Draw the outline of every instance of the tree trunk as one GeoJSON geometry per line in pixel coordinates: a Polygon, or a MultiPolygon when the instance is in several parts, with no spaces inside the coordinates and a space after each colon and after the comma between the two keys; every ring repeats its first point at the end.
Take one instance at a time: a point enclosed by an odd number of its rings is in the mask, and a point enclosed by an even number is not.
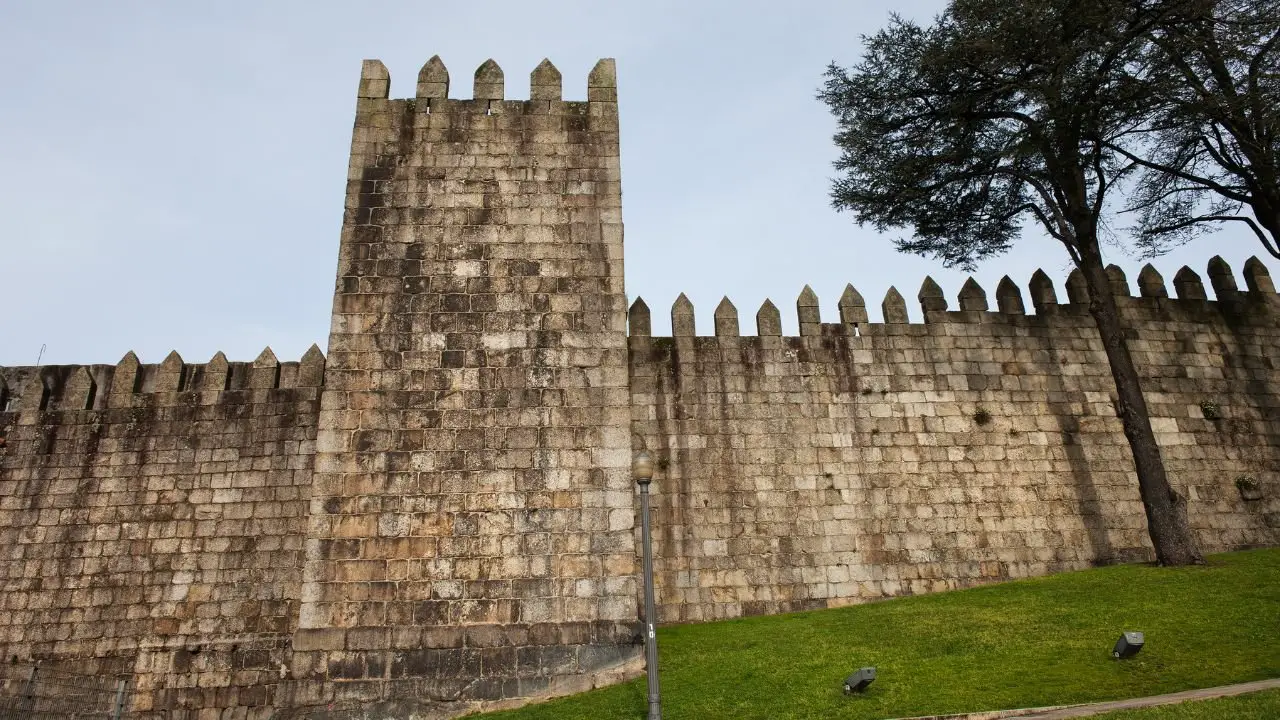
{"type": "Polygon", "coordinates": [[[1099,331],[1117,389],[1117,410],[1133,456],[1150,537],[1160,565],[1183,565],[1204,563],[1189,527],[1185,498],[1176,493],[1169,485],[1160,451],[1155,439],[1137,371],[1129,351],[1116,304],[1103,263],[1095,234],[1090,232],[1088,237],[1077,236],[1080,258],[1079,265],[1087,283],[1090,298],[1089,309],[1099,331]]]}

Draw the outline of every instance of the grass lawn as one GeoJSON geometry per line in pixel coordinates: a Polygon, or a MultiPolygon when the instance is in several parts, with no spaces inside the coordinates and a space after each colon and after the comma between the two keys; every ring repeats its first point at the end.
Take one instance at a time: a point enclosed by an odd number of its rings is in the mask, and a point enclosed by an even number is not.
{"type": "MultiPolygon", "coordinates": [[[[1174,569],[1142,565],[1115,566],[976,588],[829,610],[660,628],[659,646],[664,718],[673,720],[814,718],[856,720],[1064,704],[1142,696],[1280,676],[1280,548],[1212,556],[1206,566],[1174,569]],[[1108,652],[1120,632],[1128,629],[1146,632],[1146,648],[1131,660],[1113,661],[1108,652]],[[861,665],[877,665],[878,679],[863,696],[845,697],[840,690],[844,676],[861,665]]],[[[496,720],[639,720],[645,717],[645,682],[641,680],[521,709],[484,716],[496,720]]]]}
{"type": "Polygon", "coordinates": [[[1222,720],[1228,718],[1232,720],[1274,720],[1280,717],[1280,690],[1271,690],[1234,697],[1184,703],[1140,710],[1122,711],[1096,716],[1096,720],[1222,720]]]}

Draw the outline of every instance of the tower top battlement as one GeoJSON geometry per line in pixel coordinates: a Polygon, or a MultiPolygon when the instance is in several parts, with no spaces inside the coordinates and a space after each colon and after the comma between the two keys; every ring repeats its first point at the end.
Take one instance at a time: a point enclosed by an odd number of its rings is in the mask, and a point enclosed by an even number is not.
{"type": "MultiPolygon", "coordinates": [[[[449,100],[450,73],[437,54],[425,63],[418,73],[415,98],[420,101],[449,100]]],[[[549,59],[543,59],[530,74],[530,101],[563,101],[562,74],[549,59]]],[[[478,101],[505,101],[505,82],[503,69],[492,59],[488,59],[474,71],[472,99],[478,101]]],[[[588,76],[587,102],[617,102],[616,62],[612,57],[598,60],[588,76]]],[[[362,64],[358,95],[360,99],[390,100],[390,72],[379,59],[365,59],[362,64]]]]}

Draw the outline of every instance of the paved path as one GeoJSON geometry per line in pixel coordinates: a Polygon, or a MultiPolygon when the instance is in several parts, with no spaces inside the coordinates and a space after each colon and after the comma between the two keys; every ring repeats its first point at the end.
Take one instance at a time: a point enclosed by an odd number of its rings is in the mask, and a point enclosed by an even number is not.
{"type": "Polygon", "coordinates": [[[983,712],[948,715],[923,716],[901,720],[1063,720],[1093,716],[1109,712],[1232,696],[1280,687],[1280,678],[1173,693],[1156,696],[1078,705],[983,712]]]}

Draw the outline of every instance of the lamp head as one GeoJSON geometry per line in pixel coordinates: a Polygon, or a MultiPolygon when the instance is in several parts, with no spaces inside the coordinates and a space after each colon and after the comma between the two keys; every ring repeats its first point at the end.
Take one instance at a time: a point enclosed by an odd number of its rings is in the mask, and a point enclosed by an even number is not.
{"type": "Polygon", "coordinates": [[[1143,647],[1145,642],[1144,633],[1135,631],[1125,631],[1116,642],[1112,652],[1113,659],[1127,659],[1139,653],[1143,647]]]}
{"type": "Polygon", "coordinates": [[[653,463],[651,458],[646,451],[641,451],[635,457],[633,461],[633,475],[637,483],[641,485],[647,485],[651,482],[653,475],[653,463]]]}
{"type": "Polygon", "coordinates": [[[846,695],[864,692],[869,685],[876,679],[876,667],[863,667],[858,670],[846,678],[843,686],[843,690],[846,695]]]}

